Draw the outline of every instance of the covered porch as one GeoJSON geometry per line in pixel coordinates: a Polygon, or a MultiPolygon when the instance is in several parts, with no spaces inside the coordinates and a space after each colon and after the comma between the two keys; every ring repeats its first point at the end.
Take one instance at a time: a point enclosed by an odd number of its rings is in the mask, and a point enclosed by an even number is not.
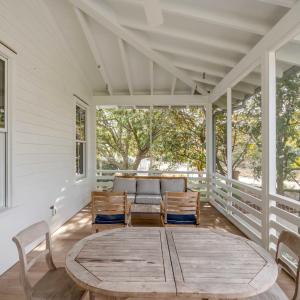
{"type": "MultiPolygon", "coordinates": [[[[183,178],[187,180],[187,191],[199,192],[200,198],[200,228],[212,228],[242,236],[256,243],[274,257],[281,232],[286,231],[299,235],[300,219],[300,1],[289,0],[228,0],[225,5],[218,0],[159,1],[117,0],[34,0],[19,1],[0,0],[0,251],[0,299],[23,299],[21,287],[17,282],[19,267],[17,250],[11,238],[25,228],[44,219],[53,233],[54,245],[54,259],[58,265],[64,266],[66,254],[76,242],[91,234],[91,191],[112,192],[115,177],[134,176],[183,178]]],[[[158,227],[160,215],[157,211],[136,212],[132,216],[132,227],[158,227]]],[[[294,293],[293,280],[283,272],[277,282],[289,297],[294,293]]],[[[296,270],[295,254],[286,250],[283,260],[292,270],[296,270]]],[[[44,269],[39,264],[33,269],[32,280],[36,281],[44,269]]],[[[37,244],[32,244],[25,250],[38,252],[37,244]]]]}

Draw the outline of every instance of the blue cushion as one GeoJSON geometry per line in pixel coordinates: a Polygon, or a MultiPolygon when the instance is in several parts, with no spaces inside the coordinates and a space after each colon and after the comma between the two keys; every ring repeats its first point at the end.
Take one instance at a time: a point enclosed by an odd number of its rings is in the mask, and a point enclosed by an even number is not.
{"type": "Polygon", "coordinates": [[[196,216],[193,214],[184,214],[186,215],[180,214],[167,214],[167,223],[170,224],[196,224],[196,216]]]}
{"type": "Polygon", "coordinates": [[[108,215],[98,214],[95,219],[94,225],[95,224],[118,224],[125,223],[125,216],[124,214],[108,215]]]}

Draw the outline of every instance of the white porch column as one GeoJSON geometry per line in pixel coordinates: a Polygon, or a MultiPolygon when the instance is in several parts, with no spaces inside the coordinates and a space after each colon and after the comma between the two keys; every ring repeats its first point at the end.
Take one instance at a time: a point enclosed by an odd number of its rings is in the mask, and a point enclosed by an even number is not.
{"type": "Polygon", "coordinates": [[[211,199],[210,198],[210,187],[211,179],[213,172],[213,129],[212,104],[210,103],[205,105],[206,111],[206,156],[207,184],[207,200],[211,199]]]}
{"type": "MultiPolygon", "coordinates": [[[[232,90],[231,88],[227,88],[227,177],[228,179],[232,179],[232,90]]],[[[231,202],[228,198],[227,203],[227,211],[230,215],[232,213],[231,209],[230,209],[232,205],[232,200],[231,202]]],[[[228,196],[230,197],[232,196],[232,192],[228,190],[228,196]]],[[[231,188],[232,184],[227,182],[227,185],[231,188]]]]}
{"type": "Polygon", "coordinates": [[[276,181],[276,58],[274,52],[270,52],[264,54],[262,61],[262,214],[263,212],[262,221],[262,239],[264,247],[269,250],[270,238],[270,206],[275,204],[269,199],[269,193],[275,193],[276,181]]]}
{"type": "Polygon", "coordinates": [[[90,185],[91,190],[95,190],[96,188],[96,106],[93,100],[89,108],[89,113],[88,117],[89,127],[90,128],[89,133],[89,145],[88,160],[89,168],[88,166],[89,171],[90,185]]]}

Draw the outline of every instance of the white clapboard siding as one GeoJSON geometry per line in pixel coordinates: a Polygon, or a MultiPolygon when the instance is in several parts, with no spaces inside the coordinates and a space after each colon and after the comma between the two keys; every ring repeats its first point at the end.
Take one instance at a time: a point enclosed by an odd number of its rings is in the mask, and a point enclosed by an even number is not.
{"type": "Polygon", "coordinates": [[[12,207],[0,213],[0,274],[17,261],[17,253],[15,247],[11,241],[11,237],[26,226],[43,219],[49,221],[53,230],[57,228],[86,204],[88,200],[92,180],[90,171],[88,178],[76,183],[75,172],[75,102],[74,93],[89,102],[92,95],[92,88],[84,73],[80,72],[80,68],[72,55],[72,51],[64,41],[51,17],[51,13],[43,1],[37,0],[0,0],[0,40],[14,49],[18,53],[15,57],[14,96],[14,109],[11,113],[14,131],[13,136],[13,144],[12,203],[12,207]],[[52,218],[49,207],[55,205],[58,213],[52,218]]]}

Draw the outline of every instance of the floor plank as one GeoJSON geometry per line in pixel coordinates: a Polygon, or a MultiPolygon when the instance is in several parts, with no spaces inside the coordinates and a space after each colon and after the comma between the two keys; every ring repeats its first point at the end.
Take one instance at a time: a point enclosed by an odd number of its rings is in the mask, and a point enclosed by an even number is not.
{"type": "MultiPolygon", "coordinates": [[[[89,207],[86,207],[78,213],[58,230],[53,236],[54,260],[57,266],[63,266],[66,254],[77,241],[83,238],[91,233],[91,217],[89,207]]],[[[23,300],[24,298],[22,289],[19,282],[19,265],[17,264],[0,277],[0,300],[23,300]]],[[[243,236],[243,234],[223,216],[218,212],[208,203],[203,203],[201,211],[201,222],[200,227],[221,229],[235,234],[243,236]]],[[[134,215],[132,219],[132,226],[160,226],[160,220],[159,215],[134,215]]],[[[280,275],[278,282],[285,292],[291,299],[294,287],[293,281],[284,273],[280,275]]],[[[31,276],[33,282],[39,279],[46,270],[44,265],[42,262],[38,262],[32,269],[31,276]]],[[[39,250],[37,249],[30,255],[33,255],[39,250]]]]}

